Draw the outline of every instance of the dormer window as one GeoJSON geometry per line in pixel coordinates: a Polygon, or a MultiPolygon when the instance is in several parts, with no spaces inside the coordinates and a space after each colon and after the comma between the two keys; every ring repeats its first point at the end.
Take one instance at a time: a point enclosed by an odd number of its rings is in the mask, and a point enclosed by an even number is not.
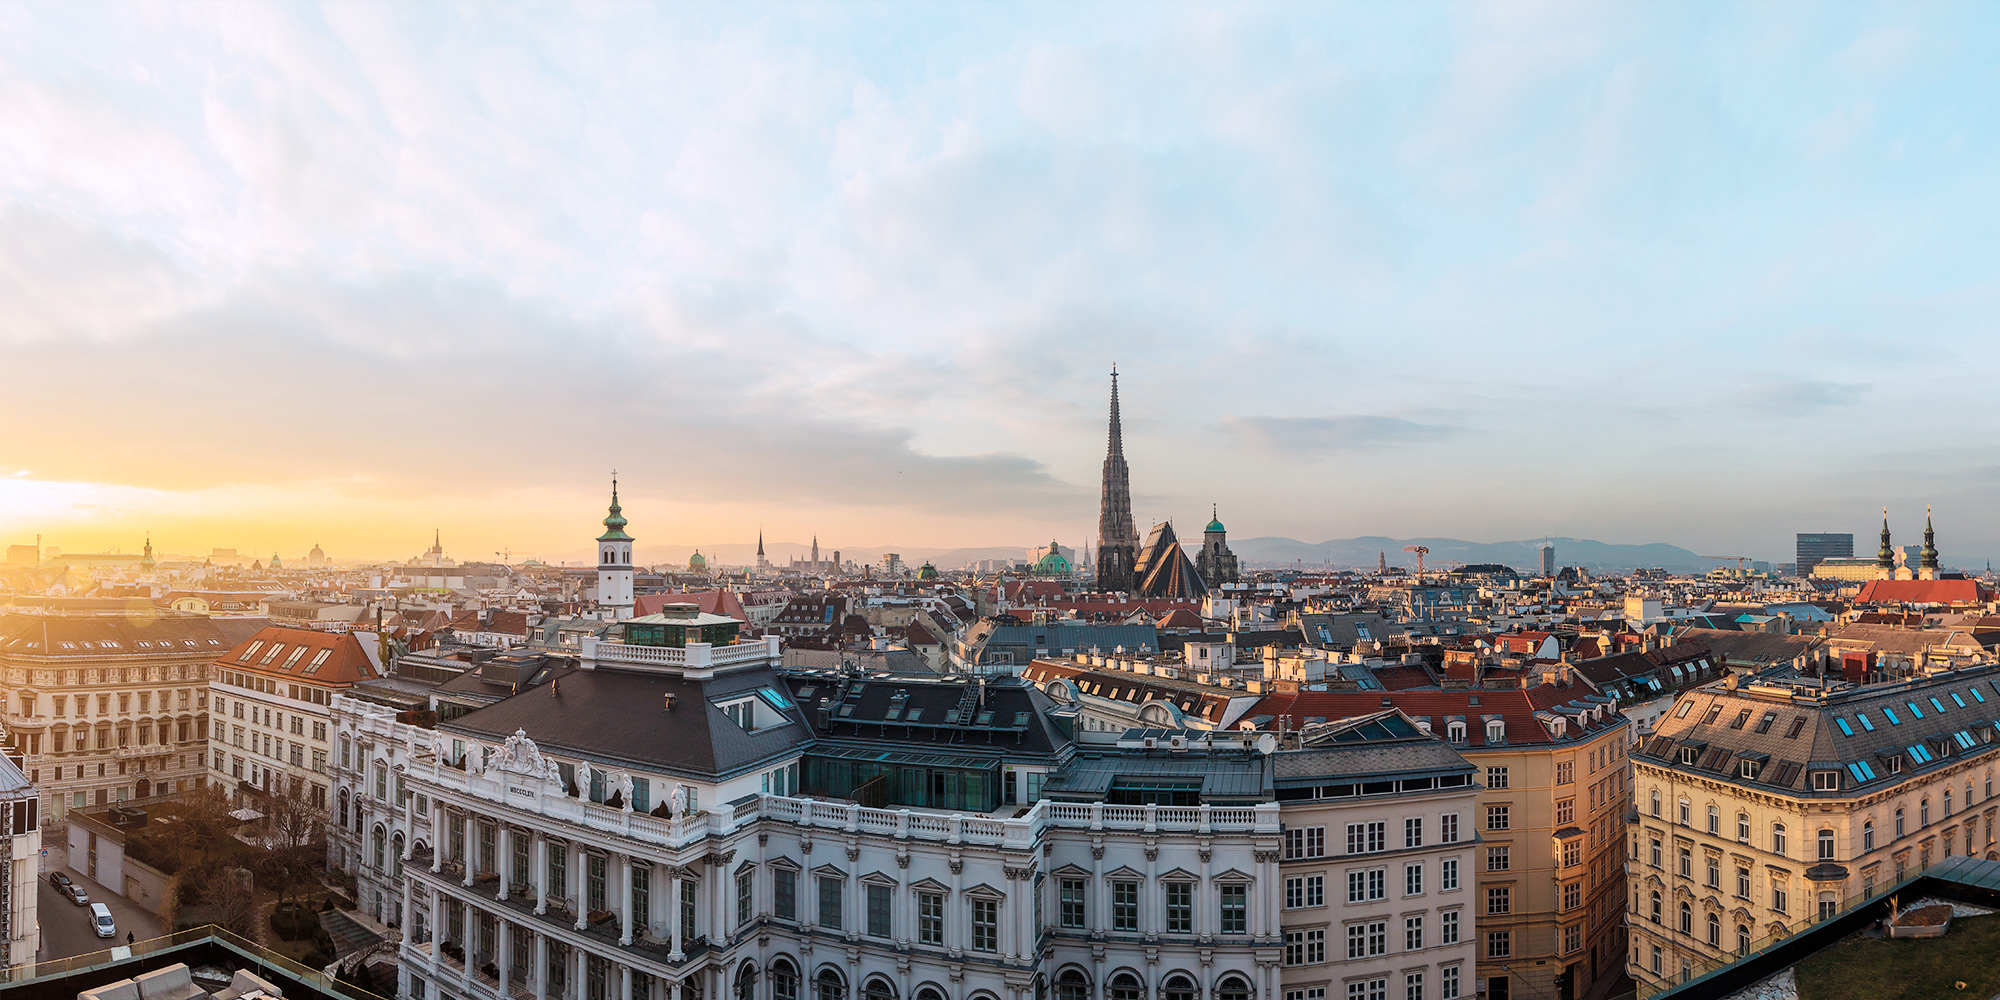
{"type": "Polygon", "coordinates": [[[1467,742],[1468,728],[1465,722],[1461,720],[1453,720],[1448,723],[1447,730],[1447,739],[1450,743],[1463,745],[1467,742]]]}
{"type": "Polygon", "coordinates": [[[1691,747],[1684,747],[1680,749],[1680,763],[1684,766],[1692,766],[1696,761],[1698,754],[1697,748],[1691,747]]]}
{"type": "Polygon", "coordinates": [[[1485,728],[1485,739],[1488,744],[1504,743],[1505,739],[1505,724],[1503,720],[1495,719],[1486,721],[1485,728]]]}
{"type": "Polygon", "coordinates": [[[1753,780],[1757,778],[1763,766],[1761,762],[1746,759],[1740,762],[1739,775],[1746,780],[1753,780]]]}

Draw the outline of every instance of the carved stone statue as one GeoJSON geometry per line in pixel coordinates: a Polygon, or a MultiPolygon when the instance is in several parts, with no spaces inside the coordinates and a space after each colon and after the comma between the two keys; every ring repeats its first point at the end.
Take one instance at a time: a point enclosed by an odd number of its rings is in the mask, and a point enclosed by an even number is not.
{"type": "Polygon", "coordinates": [[[680,819],[686,814],[688,798],[685,788],[677,785],[670,796],[670,806],[671,816],[675,819],[680,819]]]}

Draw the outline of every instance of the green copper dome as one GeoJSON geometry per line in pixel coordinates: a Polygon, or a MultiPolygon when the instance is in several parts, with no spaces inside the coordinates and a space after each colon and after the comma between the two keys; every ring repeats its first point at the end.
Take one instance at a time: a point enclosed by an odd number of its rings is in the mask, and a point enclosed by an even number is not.
{"type": "Polygon", "coordinates": [[[608,517],[604,518],[605,533],[599,536],[598,541],[632,540],[623,530],[629,522],[622,515],[622,509],[618,501],[616,481],[614,478],[608,517]]]}
{"type": "Polygon", "coordinates": [[[697,549],[689,559],[689,569],[701,569],[706,567],[706,559],[697,549]]]}
{"type": "Polygon", "coordinates": [[[937,570],[933,564],[928,561],[920,568],[918,575],[918,579],[923,580],[932,580],[937,578],[939,574],[937,570]]]}
{"type": "Polygon", "coordinates": [[[1205,530],[1208,532],[1223,532],[1227,530],[1219,519],[1216,508],[1212,507],[1212,519],[1206,526],[1205,530]]]}

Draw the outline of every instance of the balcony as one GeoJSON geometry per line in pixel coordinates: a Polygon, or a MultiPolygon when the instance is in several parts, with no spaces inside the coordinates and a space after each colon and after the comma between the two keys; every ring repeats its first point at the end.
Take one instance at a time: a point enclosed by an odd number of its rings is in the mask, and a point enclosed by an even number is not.
{"type": "Polygon", "coordinates": [[[683,647],[629,645],[622,642],[609,642],[586,636],[582,641],[580,651],[583,660],[614,664],[673,668],[689,671],[706,671],[721,668],[766,664],[776,667],[781,661],[778,638],[774,637],[740,642],[725,646],[715,646],[705,643],[689,643],[683,647]]]}

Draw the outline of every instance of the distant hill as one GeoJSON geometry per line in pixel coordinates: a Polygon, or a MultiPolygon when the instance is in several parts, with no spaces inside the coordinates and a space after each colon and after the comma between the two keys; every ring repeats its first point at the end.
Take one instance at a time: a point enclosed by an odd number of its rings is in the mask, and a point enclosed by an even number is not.
{"type": "MultiPolygon", "coordinates": [[[[1328,568],[1373,568],[1383,553],[1391,567],[1415,568],[1415,553],[1403,552],[1404,546],[1427,546],[1426,567],[1445,568],[1452,564],[1500,563],[1525,572],[1539,568],[1542,539],[1488,543],[1442,538],[1393,539],[1376,535],[1309,543],[1288,538],[1267,536],[1230,541],[1230,545],[1246,568],[1277,568],[1297,565],[1328,568]]],[[[1593,571],[1620,571],[1653,567],[1682,571],[1702,571],[1718,564],[1689,550],[1664,543],[1630,545],[1564,537],[1553,539],[1557,566],[1580,566],[1593,571]]]]}
{"type": "MultiPolygon", "coordinates": [[[[862,546],[840,547],[821,541],[821,558],[830,558],[837,549],[845,562],[878,563],[883,553],[896,551],[907,566],[916,567],[928,560],[943,570],[957,570],[978,561],[993,559],[1025,560],[1030,546],[998,546],[950,548],[862,546]]],[[[684,565],[694,548],[685,545],[641,546],[633,554],[640,565],[684,565]]],[[[746,565],[755,561],[755,542],[747,544],[735,543],[699,547],[706,558],[724,565],[746,565]]],[[[765,546],[768,559],[775,565],[782,565],[793,558],[806,558],[810,543],[767,541],[765,546]]]]}

